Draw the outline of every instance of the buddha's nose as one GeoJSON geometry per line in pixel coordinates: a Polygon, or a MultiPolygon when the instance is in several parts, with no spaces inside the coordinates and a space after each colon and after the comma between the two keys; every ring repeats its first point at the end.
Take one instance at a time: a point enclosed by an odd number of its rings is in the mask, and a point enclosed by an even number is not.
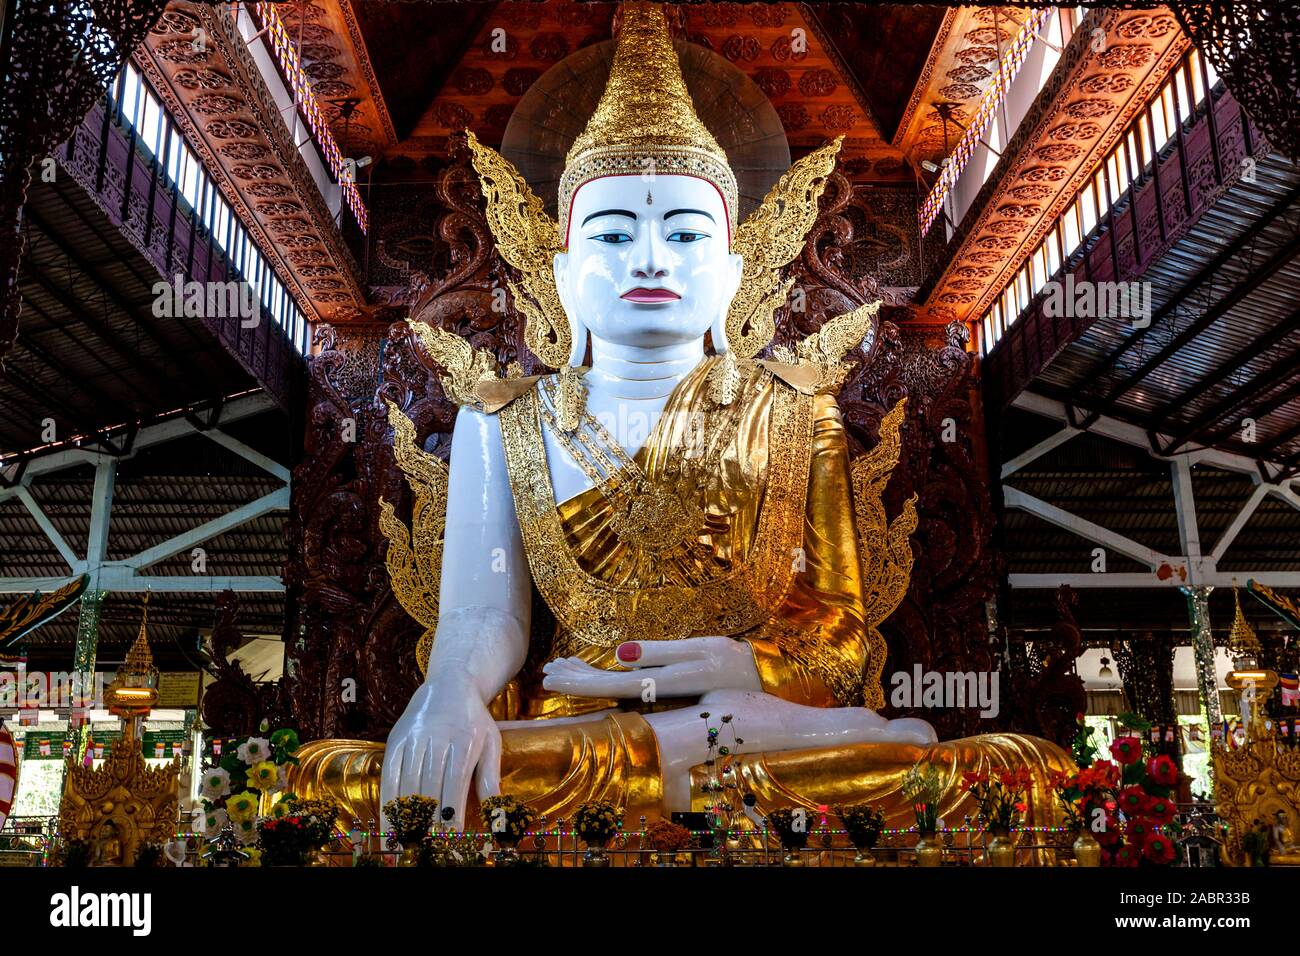
{"type": "Polygon", "coordinates": [[[635,279],[662,279],[668,274],[665,248],[651,230],[638,244],[632,263],[632,274],[635,279]]]}

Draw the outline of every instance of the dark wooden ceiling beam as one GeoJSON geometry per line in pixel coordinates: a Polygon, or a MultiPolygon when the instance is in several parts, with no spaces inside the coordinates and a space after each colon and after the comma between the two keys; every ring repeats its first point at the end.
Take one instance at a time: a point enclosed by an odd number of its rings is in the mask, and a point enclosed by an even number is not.
{"type": "MultiPolygon", "coordinates": [[[[1221,434],[1232,429],[1227,422],[1236,420],[1236,412],[1256,398],[1300,371],[1300,348],[1292,350],[1286,357],[1275,361],[1267,370],[1209,407],[1171,435],[1173,440],[1164,452],[1171,454],[1209,429],[1212,434],[1221,434]]],[[[1276,325],[1267,334],[1219,365],[1211,375],[1197,382],[1169,402],[1169,409],[1179,409],[1219,384],[1233,373],[1268,352],[1300,327],[1300,308],[1276,325]]],[[[1163,426],[1172,414],[1167,414],[1160,419],[1163,426]]]]}
{"type": "MultiPolygon", "coordinates": [[[[164,344],[159,336],[153,331],[152,316],[146,316],[123,302],[120,307],[143,320],[144,331],[171,353],[184,368],[187,378],[205,381],[205,393],[219,396],[223,392],[204,364],[191,361],[172,346],[164,344]]],[[[63,204],[89,232],[95,236],[109,255],[117,255],[111,240],[101,228],[102,223],[97,223],[87,216],[79,204],[71,199],[57,182],[53,190],[63,204]]],[[[132,255],[121,259],[123,264],[142,287],[151,288],[159,279],[158,274],[142,275],[132,255]]],[[[211,346],[192,323],[180,323],[181,327],[200,355],[211,346]]],[[[100,282],[101,286],[113,294],[114,301],[122,302],[121,297],[117,295],[107,283],[100,282]]]]}
{"type": "Polygon", "coordinates": [[[1228,262],[1240,255],[1243,248],[1255,242],[1257,238],[1300,199],[1300,184],[1297,184],[1264,215],[1255,219],[1245,233],[1219,253],[1194,276],[1179,288],[1169,300],[1154,313],[1149,326],[1138,330],[1097,364],[1079,384],[1076,391],[1083,394],[1115,367],[1122,358],[1150,334],[1194,292],[1217,275],[1228,262]]]}
{"type": "MultiPolygon", "coordinates": [[[[97,314],[98,307],[87,301],[79,301],[75,292],[65,289],[47,274],[42,264],[36,261],[36,250],[29,237],[28,246],[24,261],[24,271],[64,308],[90,328],[98,338],[139,375],[139,380],[134,382],[134,387],[149,394],[152,402],[159,403],[165,400],[155,384],[159,370],[145,365],[137,353],[107,321],[97,314]]],[[[83,349],[91,350],[91,343],[83,343],[83,349]]],[[[103,292],[102,287],[97,287],[98,291],[103,292]]]]}
{"type": "Polygon", "coordinates": [[[98,426],[84,418],[82,413],[76,410],[63,399],[16,367],[7,364],[2,374],[4,379],[37,403],[44,403],[41,407],[41,411],[55,411],[61,414],[67,421],[86,434],[93,434],[98,426]]]}
{"type": "Polygon", "coordinates": [[[1110,389],[1096,404],[1093,414],[1098,416],[1112,413],[1120,398],[1139,384],[1154,370],[1166,362],[1195,338],[1204,332],[1271,277],[1291,262],[1300,251],[1300,234],[1296,234],[1282,247],[1274,252],[1263,265],[1256,268],[1196,320],[1122,381],[1110,389]]]}
{"type": "MultiPolygon", "coordinates": [[[[34,210],[28,210],[25,217],[66,258],[83,274],[95,284],[105,298],[117,309],[134,320],[134,327],[154,343],[160,350],[182,366],[185,379],[204,382],[204,394],[213,394],[221,392],[213,384],[211,374],[194,362],[186,360],[173,343],[167,342],[154,328],[155,318],[123,299],[99,270],[89,264],[63,241],[34,210]]],[[[158,378],[159,368],[151,368],[147,373],[153,381],[158,378]]],[[[155,392],[159,402],[172,404],[172,399],[162,397],[160,393],[155,392]]],[[[105,247],[109,254],[116,254],[106,242],[105,247]]],[[[145,287],[152,289],[152,283],[144,282],[145,287]]],[[[192,329],[186,329],[193,336],[192,329]]],[[[164,280],[155,278],[155,282],[164,280]]]]}
{"type": "MultiPolygon", "coordinates": [[[[87,343],[74,334],[71,327],[72,323],[59,322],[53,315],[26,293],[19,290],[24,306],[40,316],[47,323],[47,327],[40,332],[56,331],[81,351],[90,356],[100,365],[107,374],[111,375],[128,390],[135,391],[137,383],[123,374],[122,370],[107,361],[101,350],[88,347],[87,343]]],[[[20,330],[20,339],[29,347],[35,344],[32,331],[28,328],[26,331],[20,330]]],[[[65,367],[61,373],[65,378],[69,377],[65,367]]]]}
{"type": "Polygon", "coordinates": [[[30,334],[20,329],[18,343],[21,348],[59,376],[62,382],[69,384],[95,407],[110,410],[121,419],[131,417],[133,413],[105,392],[90,385],[84,378],[69,376],[65,367],[34,340],[30,334]]]}

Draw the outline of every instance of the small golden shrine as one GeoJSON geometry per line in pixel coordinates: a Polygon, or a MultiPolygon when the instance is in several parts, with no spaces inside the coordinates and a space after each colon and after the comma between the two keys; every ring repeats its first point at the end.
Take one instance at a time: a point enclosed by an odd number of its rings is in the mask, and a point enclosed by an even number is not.
{"type": "Polygon", "coordinates": [[[179,795],[179,760],[166,767],[148,767],[141,750],[140,723],[157,701],[157,674],[147,640],[147,604],[140,632],[106,694],[108,709],[123,720],[123,734],[99,769],[81,765],[75,749],[69,760],[60,814],[60,830],[65,840],[84,840],[90,843],[89,864],[96,866],[131,866],[141,845],[168,840],[175,828],[179,795]]]}
{"type": "Polygon", "coordinates": [[[1236,594],[1236,610],[1228,641],[1235,667],[1226,680],[1243,697],[1242,724],[1246,732],[1245,742],[1233,749],[1229,740],[1216,742],[1212,750],[1216,810],[1229,829],[1222,846],[1222,861],[1228,865],[1251,865],[1250,842],[1266,840],[1269,865],[1300,865],[1300,848],[1293,843],[1293,835],[1300,827],[1300,751],[1281,742],[1276,727],[1267,717],[1263,705],[1280,678],[1276,672],[1258,667],[1262,646],[1242,610],[1239,598],[1236,594]]]}

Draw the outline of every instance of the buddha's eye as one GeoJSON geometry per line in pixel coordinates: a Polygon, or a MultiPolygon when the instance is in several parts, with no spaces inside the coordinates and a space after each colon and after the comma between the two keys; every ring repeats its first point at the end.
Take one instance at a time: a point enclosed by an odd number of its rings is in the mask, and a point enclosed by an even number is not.
{"type": "Polygon", "coordinates": [[[612,232],[594,235],[591,238],[596,241],[609,244],[620,244],[627,243],[632,241],[632,237],[625,233],[612,232]]]}
{"type": "Polygon", "coordinates": [[[670,234],[667,238],[668,241],[673,242],[690,243],[709,238],[707,233],[690,230],[678,230],[670,234]]]}

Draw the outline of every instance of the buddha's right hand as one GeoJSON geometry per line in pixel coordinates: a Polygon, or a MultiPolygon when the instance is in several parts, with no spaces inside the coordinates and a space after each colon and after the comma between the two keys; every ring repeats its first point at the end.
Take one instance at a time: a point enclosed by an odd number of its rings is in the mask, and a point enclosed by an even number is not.
{"type": "MultiPolygon", "coordinates": [[[[450,806],[454,812],[452,826],[463,830],[470,783],[475,782],[480,798],[496,794],[500,788],[501,736],[478,690],[472,684],[455,680],[427,680],[416,692],[388,737],[381,782],[381,806],[396,797],[419,794],[439,800],[440,812],[450,806]]],[[[390,829],[385,817],[382,827],[390,829]]]]}

